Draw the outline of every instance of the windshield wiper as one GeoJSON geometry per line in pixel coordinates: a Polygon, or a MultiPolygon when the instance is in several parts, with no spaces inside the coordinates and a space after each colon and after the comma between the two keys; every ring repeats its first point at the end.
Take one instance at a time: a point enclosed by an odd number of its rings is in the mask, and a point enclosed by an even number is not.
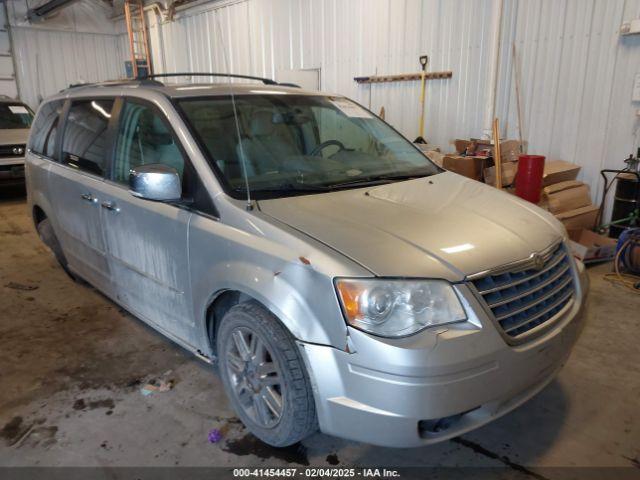
{"type": "Polygon", "coordinates": [[[319,185],[305,184],[289,182],[287,183],[279,184],[262,188],[251,188],[251,192],[293,192],[297,193],[314,192],[326,192],[331,190],[331,188],[324,186],[319,185]]]}
{"type": "Polygon", "coordinates": [[[383,184],[398,180],[407,180],[425,177],[434,174],[431,172],[420,173],[412,172],[414,173],[396,174],[390,174],[371,176],[328,185],[325,186],[329,189],[357,186],[365,186],[383,184]]]}

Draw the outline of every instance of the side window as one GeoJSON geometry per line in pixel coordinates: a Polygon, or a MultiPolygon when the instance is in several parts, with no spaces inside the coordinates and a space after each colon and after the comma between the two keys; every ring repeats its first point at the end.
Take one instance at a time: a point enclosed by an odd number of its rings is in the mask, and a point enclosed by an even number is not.
{"type": "Polygon", "coordinates": [[[63,135],[62,150],[62,162],[83,171],[98,175],[104,175],[106,164],[107,142],[107,130],[114,100],[110,99],[98,99],[94,100],[73,102],[69,111],[63,135]]]}
{"type": "Polygon", "coordinates": [[[64,100],[56,100],[43,104],[40,108],[31,129],[31,133],[29,141],[29,148],[34,152],[51,158],[55,158],[55,140],[58,122],[60,113],[64,104],[64,100]]]}
{"type": "Polygon", "coordinates": [[[162,164],[175,168],[182,180],[184,171],[185,161],[180,150],[177,145],[173,136],[164,122],[161,113],[150,106],[133,102],[126,102],[121,112],[118,134],[114,170],[114,181],[124,184],[128,184],[130,171],[139,165],[162,164]]]}

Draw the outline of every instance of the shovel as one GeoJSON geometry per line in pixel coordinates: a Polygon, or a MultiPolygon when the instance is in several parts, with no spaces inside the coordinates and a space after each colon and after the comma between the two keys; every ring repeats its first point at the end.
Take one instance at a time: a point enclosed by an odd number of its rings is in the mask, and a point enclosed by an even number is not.
{"type": "Polygon", "coordinates": [[[426,81],[426,72],[428,61],[428,55],[424,55],[419,57],[419,61],[422,69],[421,76],[421,85],[420,108],[419,135],[413,142],[423,144],[429,143],[424,139],[424,129],[425,107],[426,81]]]}

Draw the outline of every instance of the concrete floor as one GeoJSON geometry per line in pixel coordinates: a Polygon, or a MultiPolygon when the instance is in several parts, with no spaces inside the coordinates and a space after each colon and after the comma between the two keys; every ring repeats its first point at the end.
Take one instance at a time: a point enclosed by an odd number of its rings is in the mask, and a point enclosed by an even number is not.
{"type": "Polygon", "coordinates": [[[556,381],[528,403],[504,417],[461,438],[424,448],[399,450],[374,447],[317,434],[294,447],[278,450],[262,445],[243,428],[230,409],[215,369],[194,358],[88,287],[72,283],[34,234],[23,195],[0,197],[0,438],[0,465],[131,466],[247,466],[276,466],[291,463],[321,466],[375,465],[390,466],[508,466],[518,473],[542,466],[640,466],[640,298],[601,279],[609,264],[590,269],[592,285],[587,326],[569,362],[556,381]],[[145,396],[140,393],[141,383],[164,376],[176,382],[171,391],[145,396]],[[209,444],[206,433],[213,428],[222,429],[224,437],[218,444],[209,444]]]}

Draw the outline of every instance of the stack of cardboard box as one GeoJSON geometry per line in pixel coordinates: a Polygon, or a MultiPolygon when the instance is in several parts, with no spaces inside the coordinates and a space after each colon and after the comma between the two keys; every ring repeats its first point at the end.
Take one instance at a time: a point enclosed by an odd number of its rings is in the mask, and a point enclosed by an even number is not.
{"type": "Polygon", "coordinates": [[[540,206],[551,212],[563,223],[569,234],[571,251],[574,256],[586,263],[609,260],[615,256],[616,246],[616,241],[592,231],[596,226],[599,207],[592,203],[588,184],[575,180],[581,168],[574,164],[558,160],[552,160],[545,163],[543,179],[543,194],[540,206]]]}
{"type": "MultiPolygon", "coordinates": [[[[495,185],[495,169],[492,165],[494,161],[494,145],[487,141],[477,139],[465,140],[458,139],[453,142],[456,150],[456,154],[447,154],[443,156],[441,166],[446,169],[470,178],[495,185]]],[[[503,165],[503,177],[502,181],[503,187],[512,184],[517,170],[517,160],[520,153],[520,142],[513,140],[507,140],[501,143],[501,161],[503,165]]]]}
{"type": "MultiPolygon", "coordinates": [[[[501,159],[501,169],[502,181],[501,183],[503,187],[508,187],[514,184],[518,166],[518,158],[521,153],[521,143],[516,140],[506,140],[500,143],[501,159]]],[[[484,179],[485,183],[495,186],[496,185],[495,166],[490,166],[484,169],[484,179]]],[[[493,153],[493,146],[492,148],[492,155],[493,153]]]]}
{"type": "Polygon", "coordinates": [[[580,170],[580,166],[559,160],[553,160],[545,163],[543,179],[543,192],[541,206],[547,209],[557,217],[565,226],[569,230],[578,230],[594,228],[599,208],[591,202],[589,186],[582,182],[575,180],[580,170]]]}

